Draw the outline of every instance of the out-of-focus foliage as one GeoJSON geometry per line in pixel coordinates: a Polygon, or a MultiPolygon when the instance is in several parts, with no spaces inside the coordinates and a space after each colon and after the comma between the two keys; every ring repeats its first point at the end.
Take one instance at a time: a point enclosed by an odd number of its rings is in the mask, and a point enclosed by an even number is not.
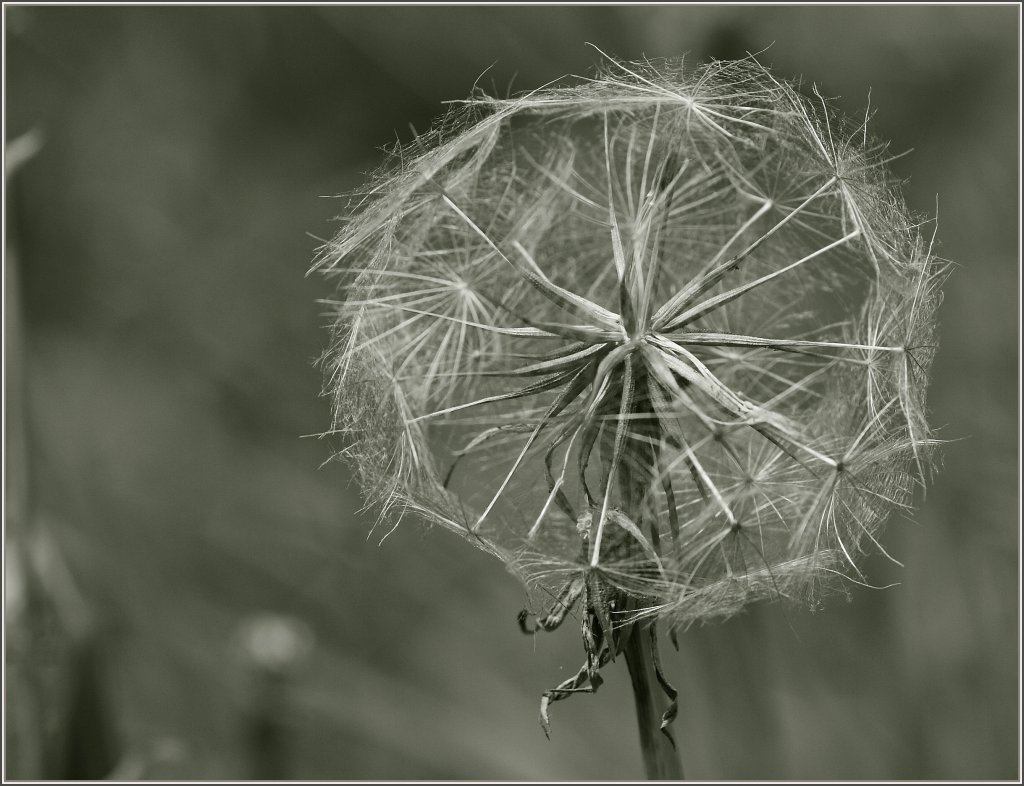
{"type": "Polygon", "coordinates": [[[1017,9],[1011,7],[665,8],[55,8],[6,6],[7,142],[35,128],[43,144],[7,184],[5,272],[21,310],[6,305],[8,491],[22,489],[20,500],[4,499],[7,543],[7,777],[57,776],[109,765],[71,754],[87,729],[101,728],[118,776],[129,778],[238,778],[269,774],[305,778],[626,778],[637,775],[626,674],[611,673],[600,697],[564,707],[550,744],[536,726],[536,697],[560,666],[578,659],[572,634],[530,642],[514,626],[523,592],[489,560],[445,533],[408,526],[372,533],[342,465],[319,466],[331,450],[313,437],[329,420],[313,361],[323,346],[322,282],[302,277],[340,202],[317,197],[351,190],[380,159],[378,147],[426,126],[448,100],[466,95],[474,82],[499,95],[587,69],[597,56],[585,40],[619,56],[736,57],[753,50],[779,74],[813,76],[849,115],[863,111],[869,86],[877,134],[914,153],[894,163],[912,209],[932,213],[939,193],[939,254],[960,263],[947,284],[930,402],[933,422],[949,440],[943,470],[911,524],[893,522],[885,546],[907,569],[876,560],[865,571],[884,591],[851,586],[852,603],[832,602],[824,615],[763,605],[726,624],[691,630],[665,664],[683,702],[676,733],[691,778],[1012,778],[1017,764],[1016,443],[1017,9]]]}

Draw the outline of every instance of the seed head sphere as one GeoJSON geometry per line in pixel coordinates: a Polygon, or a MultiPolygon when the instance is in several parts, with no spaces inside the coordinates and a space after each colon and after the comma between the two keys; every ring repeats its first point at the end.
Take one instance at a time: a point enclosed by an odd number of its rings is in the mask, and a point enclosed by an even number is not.
{"type": "Polygon", "coordinates": [[[925,394],[944,268],[886,169],[892,155],[867,130],[868,118],[845,121],[822,96],[778,79],[752,59],[686,68],[682,61],[612,63],[592,77],[502,100],[475,95],[394,156],[356,201],[339,235],[322,249],[315,266],[339,282],[331,346],[324,359],[336,433],[343,434],[369,501],[388,519],[408,513],[442,525],[502,560],[546,604],[582,571],[594,570],[629,603],[633,619],[659,619],[672,629],[734,613],[753,600],[771,597],[815,598],[842,577],[863,582],[857,556],[880,545],[879,532],[891,510],[908,507],[915,482],[925,482],[934,443],[926,423],[925,394]]]}

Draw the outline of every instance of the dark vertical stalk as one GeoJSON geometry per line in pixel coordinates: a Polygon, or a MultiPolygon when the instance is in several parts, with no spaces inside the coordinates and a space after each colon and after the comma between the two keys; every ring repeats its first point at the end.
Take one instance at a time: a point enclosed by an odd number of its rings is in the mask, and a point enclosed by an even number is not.
{"type": "Polygon", "coordinates": [[[678,752],[669,736],[661,728],[661,719],[666,707],[666,702],[657,683],[654,662],[654,641],[644,623],[636,623],[623,651],[631,679],[636,709],[641,750],[648,780],[682,780],[684,776],[678,752]]]}
{"type": "Polygon", "coordinates": [[[253,703],[246,721],[246,740],[251,778],[255,780],[289,780],[289,761],[287,715],[287,678],[285,674],[268,669],[260,669],[254,676],[253,703]]]}
{"type": "MultiPolygon", "coordinates": [[[[663,715],[668,705],[662,686],[658,684],[656,642],[651,626],[657,624],[652,621],[640,621],[634,624],[622,649],[631,678],[636,709],[640,742],[647,780],[682,780],[684,776],[679,754],[671,737],[661,728],[663,715]]],[[[659,423],[655,417],[648,387],[651,382],[642,369],[636,378],[633,414],[643,414],[651,417],[635,420],[633,428],[637,435],[646,439],[636,439],[632,447],[632,460],[624,463],[619,473],[620,493],[628,515],[643,530],[646,517],[654,548],[658,549],[658,522],[648,520],[648,496],[657,476],[661,436],[659,423]]]]}

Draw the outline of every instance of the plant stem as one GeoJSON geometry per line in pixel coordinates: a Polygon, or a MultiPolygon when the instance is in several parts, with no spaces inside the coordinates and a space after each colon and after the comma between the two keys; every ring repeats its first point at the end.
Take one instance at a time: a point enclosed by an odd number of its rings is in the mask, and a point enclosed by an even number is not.
{"type": "Polygon", "coordinates": [[[666,705],[657,683],[654,664],[654,641],[646,625],[636,622],[623,650],[632,683],[636,708],[640,743],[648,780],[680,780],[684,778],[682,766],[678,753],[672,741],[661,729],[661,719],[666,705]]]}
{"type": "MultiPolygon", "coordinates": [[[[667,705],[656,671],[657,656],[653,622],[639,621],[632,624],[628,638],[621,648],[630,674],[634,695],[641,749],[648,780],[682,780],[684,776],[680,759],[672,739],[661,728],[662,717],[667,705]]],[[[650,404],[649,380],[642,367],[634,382],[632,414],[648,416],[633,422],[631,428],[642,438],[633,442],[631,459],[620,465],[618,475],[619,491],[626,513],[642,528],[653,481],[658,475],[658,462],[662,437],[659,419],[650,404]]],[[[651,522],[650,529],[653,542],[657,550],[657,522],[651,522]]]]}

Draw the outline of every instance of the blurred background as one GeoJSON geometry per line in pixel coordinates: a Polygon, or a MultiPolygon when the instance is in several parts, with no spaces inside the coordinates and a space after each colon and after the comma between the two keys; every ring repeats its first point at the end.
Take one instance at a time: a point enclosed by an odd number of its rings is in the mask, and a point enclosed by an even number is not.
{"type": "Polygon", "coordinates": [[[696,779],[1012,779],[1019,776],[1018,278],[1018,6],[188,7],[5,7],[6,106],[5,441],[6,778],[165,779],[629,779],[642,774],[626,670],[613,666],[600,693],[557,704],[550,743],[537,725],[539,694],[574,672],[584,657],[575,627],[530,640],[514,624],[526,595],[500,565],[448,534],[408,520],[392,533],[373,531],[343,463],[325,463],[335,446],[311,436],[330,427],[315,360],[328,338],[318,299],[332,294],[327,282],[304,274],[345,203],[333,196],[356,187],[381,159],[380,147],[409,139],[476,83],[496,94],[529,89],[567,73],[586,73],[600,57],[585,41],[623,58],[678,56],[731,58],[754,52],[779,75],[815,81],[850,114],[862,115],[870,87],[875,132],[909,155],[894,162],[913,210],[939,215],[939,254],[958,263],[948,283],[930,405],[946,446],[943,468],[914,517],[891,522],[885,546],[906,568],[872,558],[864,571],[880,591],[854,585],[815,612],[778,604],[759,605],[727,623],[691,629],[663,657],[682,698],[676,731],[688,777],[696,779]]]}

